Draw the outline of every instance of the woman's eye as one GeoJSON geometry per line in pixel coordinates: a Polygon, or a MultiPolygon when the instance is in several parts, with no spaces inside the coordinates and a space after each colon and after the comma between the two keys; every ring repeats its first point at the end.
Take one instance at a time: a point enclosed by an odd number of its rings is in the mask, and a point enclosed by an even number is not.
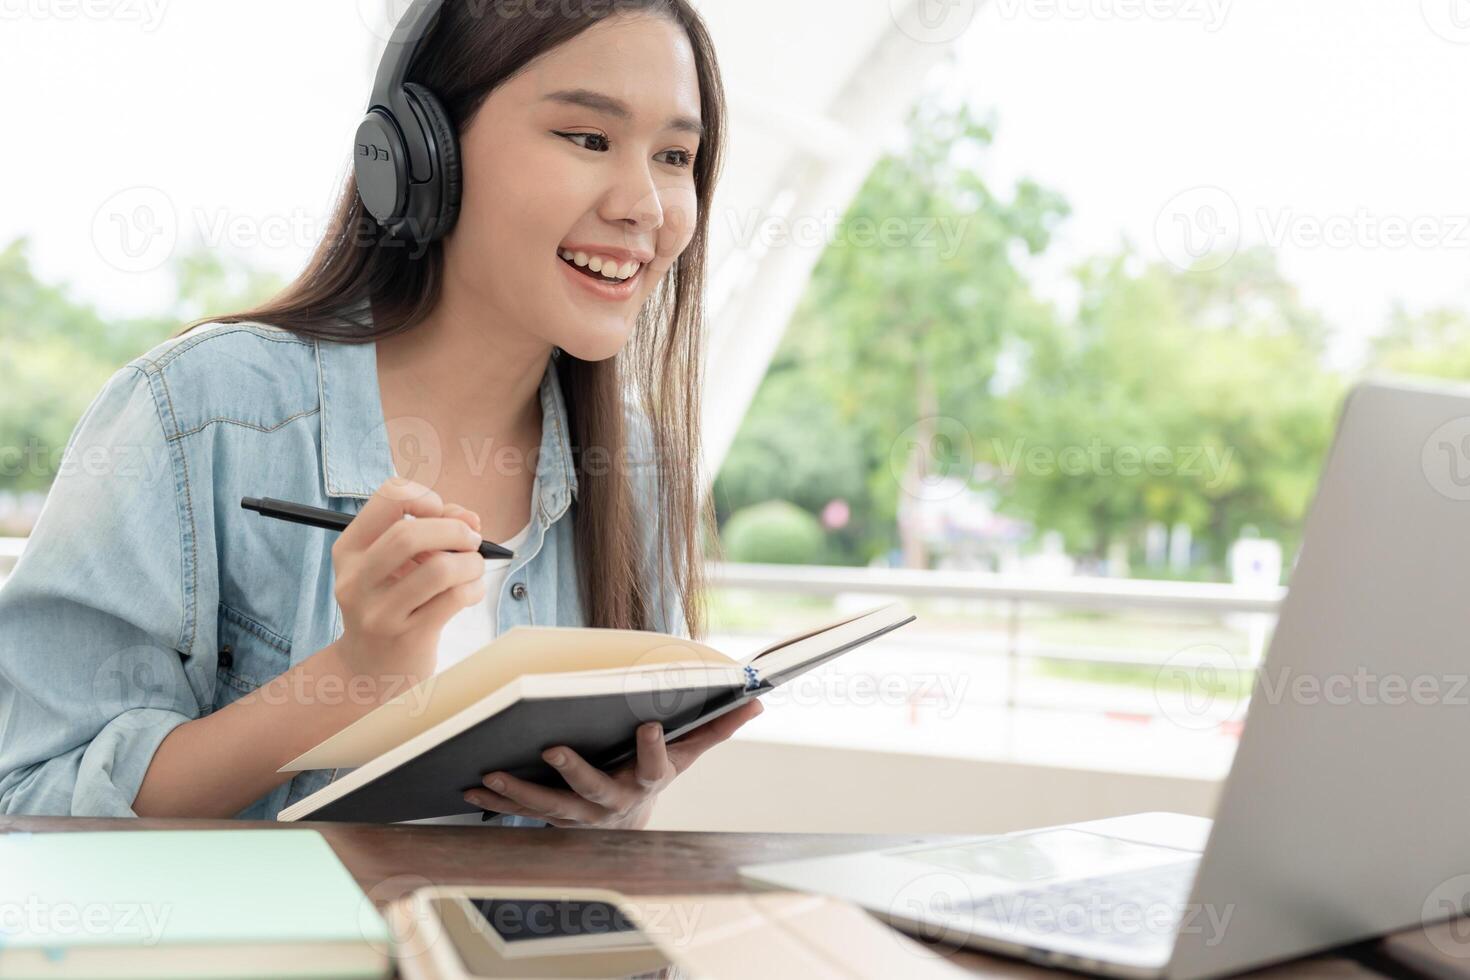
{"type": "Polygon", "coordinates": [[[556,134],[574,140],[578,139],[599,140],[603,143],[601,150],[591,145],[585,145],[586,148],[595,152],[606,152],[607,148],[607,138],[601,134],[593,133],[559,133],[556,134]]]}
{"type": "Polygon", "coordinates": [[[670,150],[669,154],[674,155],[678,158],[678,162],[674,162],[673,165],[682,169],[691,167],[693,162],[693,156],[689,151],[679,150],[670,150]]]}

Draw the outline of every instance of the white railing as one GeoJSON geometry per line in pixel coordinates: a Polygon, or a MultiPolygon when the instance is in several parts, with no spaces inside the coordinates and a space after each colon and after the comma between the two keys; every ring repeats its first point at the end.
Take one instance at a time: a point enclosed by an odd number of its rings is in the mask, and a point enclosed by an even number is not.
{"type": "Polygon", "coordinates": [[[1249,589],[1219,584],[1075,577],[1041,579],[991,573],[835,566],[711,563],[707,566],[711,584],[722,587],[821,595],[868,593],[918,598],[986,599],[1100,610],[1144,609],[1218,613],[1276,613],[1285,588],[1249,589]]]}
{"type": "MultiPolygon", "coordinates": [[[[1000,605],[1005,611],[1000,643],[965,643],[967,653],[1004,660],[1005,670],[1003,705],[1008,712],[1021,708],[1074,710],[1076,706],[1021,696],[1023,662],[1032,661],[1138,668],[1209,669],[1219,665],[1218,650],[1149,649],[1144,646],[1027,641],[1023,636],[1026,607],[1042,607],[1061,612],[1075,611],[1202,616],[1214,620],[1244,622],[1245,656],[1236,662],[1242,670],[1258,667],[1270,627],[1286,593],[1286,588],[1245,588],[1223,584],[1074,577],[1053,579],[970,571],[942,571],[861,567],[712,563],[707,566],[710,588],[809,596],[870,595],[881,598],[970,600],[1000,605]]],[[[1156,705],[1144,709],[1148,715],[1159,714],[1156,705]]]]}

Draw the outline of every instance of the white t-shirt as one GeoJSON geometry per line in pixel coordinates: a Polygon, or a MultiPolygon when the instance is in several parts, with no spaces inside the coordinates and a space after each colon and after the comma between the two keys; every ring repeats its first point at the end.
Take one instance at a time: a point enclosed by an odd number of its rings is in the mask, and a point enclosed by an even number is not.
{"type": "MultiPolygon", "coordinates": [[[[463,608],[446,623],[441,633],[435,674],[456,663],[488,644],[495,638],[499,597],[512,559],[486,559],[484,577],[488,587],[485,597],[476,605],[463,608]]],[[[524,528],[509,540],[498,543],[516,552],[528,537],[533,522],[529,522],[524,528]]]]}

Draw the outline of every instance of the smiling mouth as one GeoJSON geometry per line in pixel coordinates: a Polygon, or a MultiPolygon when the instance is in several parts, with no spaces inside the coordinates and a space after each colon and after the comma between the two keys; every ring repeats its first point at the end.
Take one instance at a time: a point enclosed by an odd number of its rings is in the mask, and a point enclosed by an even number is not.
{"type": "Polygon", "coordinates": [[[600,272],[592,270],[590,266],[580,266],[573,260],[566,257],[563,250],[558,250],[558,256],[559,260],[587,278],[600,283],[611,286],[620,286],[637,279],[642,273],[644,266],[640,264],[637,270],[630,276],[626,278],[620,278],[607,276],[600,272]]]}

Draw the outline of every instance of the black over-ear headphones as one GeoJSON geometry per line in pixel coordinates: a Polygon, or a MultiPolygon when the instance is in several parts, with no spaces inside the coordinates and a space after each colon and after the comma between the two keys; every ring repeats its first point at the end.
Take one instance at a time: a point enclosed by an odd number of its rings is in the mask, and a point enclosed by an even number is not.
{"type": "Polygon", "coordinates": [[[444,0],[416,0],[397,25],[380,64],[366,115],[358,129],[354,158],[358,193],[368,212],[395,238],[422,245],[442,238],[452,228],[458,216],[461,194],[461,169],[457,133],[445,108],[428,88],[405,80],[411,61],[436,22],[444,0]]]}

